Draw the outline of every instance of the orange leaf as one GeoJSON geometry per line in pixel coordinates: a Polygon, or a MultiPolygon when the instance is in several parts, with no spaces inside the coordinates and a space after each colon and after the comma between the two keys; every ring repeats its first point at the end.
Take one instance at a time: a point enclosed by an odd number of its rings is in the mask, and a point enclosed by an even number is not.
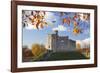
{"type": "Polygon", "coordinates": [[[78,24],[76,21],[73,21],[74,26],[75,28],[78,24]]]}

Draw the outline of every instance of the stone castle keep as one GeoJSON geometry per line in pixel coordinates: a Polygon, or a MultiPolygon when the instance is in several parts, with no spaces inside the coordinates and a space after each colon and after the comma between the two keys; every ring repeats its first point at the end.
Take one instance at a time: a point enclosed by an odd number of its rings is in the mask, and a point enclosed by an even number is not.
{"type": "Polygon", "coordinates": [[[48,34],[48,39],[47,48],[53,50],[53,52],[63,52],[70,51],[74,51],[76,47],[76,42],[72,40],[69,39],[68,36],[60,36],[58,35],[58,31],[55,31],[55,34],[48,34]]]}

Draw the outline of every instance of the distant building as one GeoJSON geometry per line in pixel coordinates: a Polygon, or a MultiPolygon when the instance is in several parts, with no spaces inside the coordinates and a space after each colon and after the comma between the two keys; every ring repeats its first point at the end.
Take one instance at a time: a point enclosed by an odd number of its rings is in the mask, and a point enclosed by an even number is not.
{"type": "Polygon", "coordinates": [[[75,51],[76,49],[76,42],[68,38],[68,36],[60,36],[58,35],[58,31],[55,31],[55,34],[48,34],[48,39],[47,48],[53,50],[53,52],[62,52],[71,51],[75,51]]]}

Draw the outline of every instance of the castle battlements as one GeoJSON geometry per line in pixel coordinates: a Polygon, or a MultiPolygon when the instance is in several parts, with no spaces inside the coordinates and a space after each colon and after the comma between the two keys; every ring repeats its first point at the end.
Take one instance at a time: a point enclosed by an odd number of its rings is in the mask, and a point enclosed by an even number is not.
{"type": "Polygon", "coordinates": [[[57,52],[66,51],[74,51],[76,47],[76,42],[72,40],[69,39],[68,36],[60,36],[58,35],[58,31],[55,31],[55,34],[49,34],[48,37],[48,42],[47,46],[49,46],[46,48],[53,50],[53,52],[57,52]]]}

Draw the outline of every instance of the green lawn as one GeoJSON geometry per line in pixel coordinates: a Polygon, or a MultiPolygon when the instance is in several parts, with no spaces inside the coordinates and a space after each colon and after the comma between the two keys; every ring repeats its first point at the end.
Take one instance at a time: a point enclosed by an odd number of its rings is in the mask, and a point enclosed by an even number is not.
{"type": "Polygon", "coordinates": [[[83,59],[87,59],[85,56],[78,52],[74,52],[76,51],[72,52],[59,52],[51,53],[50,56],[49,55],[46,59],[45,57],[47,56],[43,56],[39,59],[35,61],[50,61],[63,60],[76,60],[83,59]]]}
{"type": "Polygon", "coordinates": [[[57,53],[52,53],[50,56],[50,58],[49,56],[47,60],[51,60],[49,61],[54,60],[72,60],[81,59],[85,59],[87,58],[83,55],[77,52],[55,52],[57,53]]]}

